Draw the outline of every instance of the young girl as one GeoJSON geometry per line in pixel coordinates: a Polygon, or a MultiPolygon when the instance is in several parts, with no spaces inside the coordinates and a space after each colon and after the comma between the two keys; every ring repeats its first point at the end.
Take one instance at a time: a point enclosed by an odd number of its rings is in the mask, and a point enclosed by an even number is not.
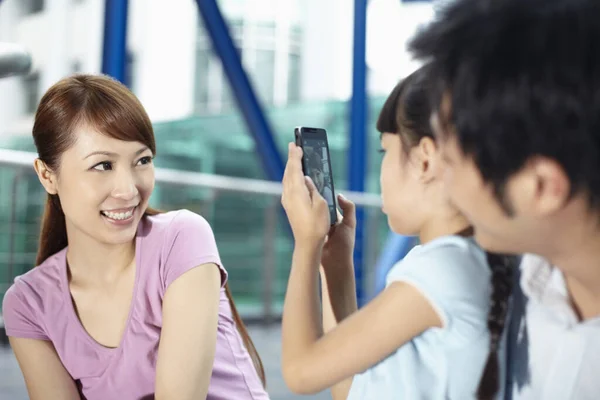
{"type": "Polygon", "coordinates": [[[39,156],[34,166],[40,181],[48,193],[37,260],[39,266],[17,279],[4,297],[3,310],[7,334],[24,376],[30,398],[34,400],[111,399],[129,400],[152,399],[267,399],[261,361],[237,313],[226,283],[227,274],[221,263],[212,230],[204,218],[187,210],[160,213],[147,207],[155,183],[153,161],[156,151],[152,126],[146,112],[135,96],[121,84],[107,77],[81,75],[62,80],[49,89],[42,99],[35,117],[33,135],[39,156]]]}
{"type": "Polygon", "coordinates": [[[501,339],[511,282],[508,258],[485,254],[473,241],[469,224],[446,199],[440,179],[440,155],[429,125],[430,112],[426,83],[426,70],[422,68],[408,77],[395,88],[383,107],[377,126],[381,134],[382,153],[381,180],[383,207],[392,230],[398,233],[419,236],[421,243],[389,272],[386,290],[362,309],[357,309],[352,259],[355,229],[355,205],[340,195],[339,203],[344,215],[330,231],[327,202],[316,192],[314,182],[303,176],[301,164],[302,150],[291,143],[283,182],[284,190],[282,201],[294,233],[295,245],[283,317],[283,372],[286,382],[295,393],[313,393],[331,387],[334,399],[464,399],[475,398],[490,399],[502,395],[497,354],[501,339]],[[323,306],[321,313],[318,289],[320,263],[323,306]]]}

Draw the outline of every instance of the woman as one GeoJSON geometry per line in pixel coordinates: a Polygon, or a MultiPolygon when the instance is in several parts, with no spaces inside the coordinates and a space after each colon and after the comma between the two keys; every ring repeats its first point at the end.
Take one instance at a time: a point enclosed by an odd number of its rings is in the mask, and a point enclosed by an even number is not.
{"type": "Polygon", "coordinates": [[[447,200],[440,177],[442,156],[431,132],[426,68],[410,75],[396,87],[384,105],[378,121],[383,155],[380,175],[383,205],[391,230],[404,235],[418,235],[421,243],[389,271],[386,290],[358,311],[356,302],[353,263],[354,238],[356,222],[354,204],[339,195],[343,218],[331,230],[327,204],[310,178],[303,176],[301,165],[302,150],[291,143],[284,181],[283,203],[294,234],[295,245],[283,316],[283,372],[285,380],[294,392],[311,393],[331,387],[334,400],[391,399],[489,399],[502,396],[497,352],[500,345],[511,281],[509,258],[484,253],[473,240],[469,223],[447,200]],[[322,311],[318,292],[320,263],[322,284],[322,311]]]}
{"type": "Polygon", "coordinates": [[[39,157],[33,166],[48,195],[43,220],[36,268],[18,278],[5,295],[3,309],[7,334],[24,376],[31,400],[99,399],[267,399],[261,361],[237,313],[226,284],[227,274],[221,263],[212,230],[203,217],[186,210],[160,213],[147,207],[155,182],[153,161],[156,151],[152,125],[142,105],[126,87],[105,76],[80,75],[64,79],[50,88],[41,101],[35,117],[33,136],[39,157]]]}

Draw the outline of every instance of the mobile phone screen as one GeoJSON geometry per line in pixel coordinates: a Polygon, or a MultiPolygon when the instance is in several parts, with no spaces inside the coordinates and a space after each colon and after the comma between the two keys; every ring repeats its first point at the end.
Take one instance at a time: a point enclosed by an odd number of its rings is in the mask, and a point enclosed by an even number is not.
{"type": "Polygon", "coordinates": [[[337,211],[333,181],[328,144],[325,131],[321,129],[315,129],[316,132],[312,132],[302,131],[302,137],[303,159],[303,166],[305,174],[311,178],[320,194],[324,197],[328,204],[330,213],[331,223],[332,225],[337,222],[337,211]]]}

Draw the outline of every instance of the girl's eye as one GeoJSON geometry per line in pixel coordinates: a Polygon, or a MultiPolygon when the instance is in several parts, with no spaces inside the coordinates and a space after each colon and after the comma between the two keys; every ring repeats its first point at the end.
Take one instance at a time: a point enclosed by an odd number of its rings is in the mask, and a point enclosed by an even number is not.
{"type": "Polygon", "coordinates": [[[105,171],[112,170],[112,163],[108,161],[104,161],[94,166],[93,169],[96,170],[101,171],[105,171]]]}
{"type": "Polygon", "coordinates": [[[142,158],[138,161],[138,165],[143,165],[150,164],[152,161],[153,157],[149,156],[147,156],[142,158]]]}

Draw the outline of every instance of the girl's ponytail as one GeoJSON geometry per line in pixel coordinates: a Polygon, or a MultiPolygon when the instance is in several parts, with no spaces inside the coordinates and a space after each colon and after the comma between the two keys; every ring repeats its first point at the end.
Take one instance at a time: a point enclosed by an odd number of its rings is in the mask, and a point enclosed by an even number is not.
{"type": "Polygon", "coordinates": [[[498,356],[498,352],[507,316],[509,302],[512,290],[513,281],[512,277],[513,269],[517,267],[514,257],[510,256],[491,253],[486,253],[488,263],[492,271],[492,281],[491,304],[487,323],[490,334],[490,349],[488,357],[477,392],[477,398],[480,400],[492,400],[499,390],[501,385],[500,378],[500,369],[498,356]]]}

